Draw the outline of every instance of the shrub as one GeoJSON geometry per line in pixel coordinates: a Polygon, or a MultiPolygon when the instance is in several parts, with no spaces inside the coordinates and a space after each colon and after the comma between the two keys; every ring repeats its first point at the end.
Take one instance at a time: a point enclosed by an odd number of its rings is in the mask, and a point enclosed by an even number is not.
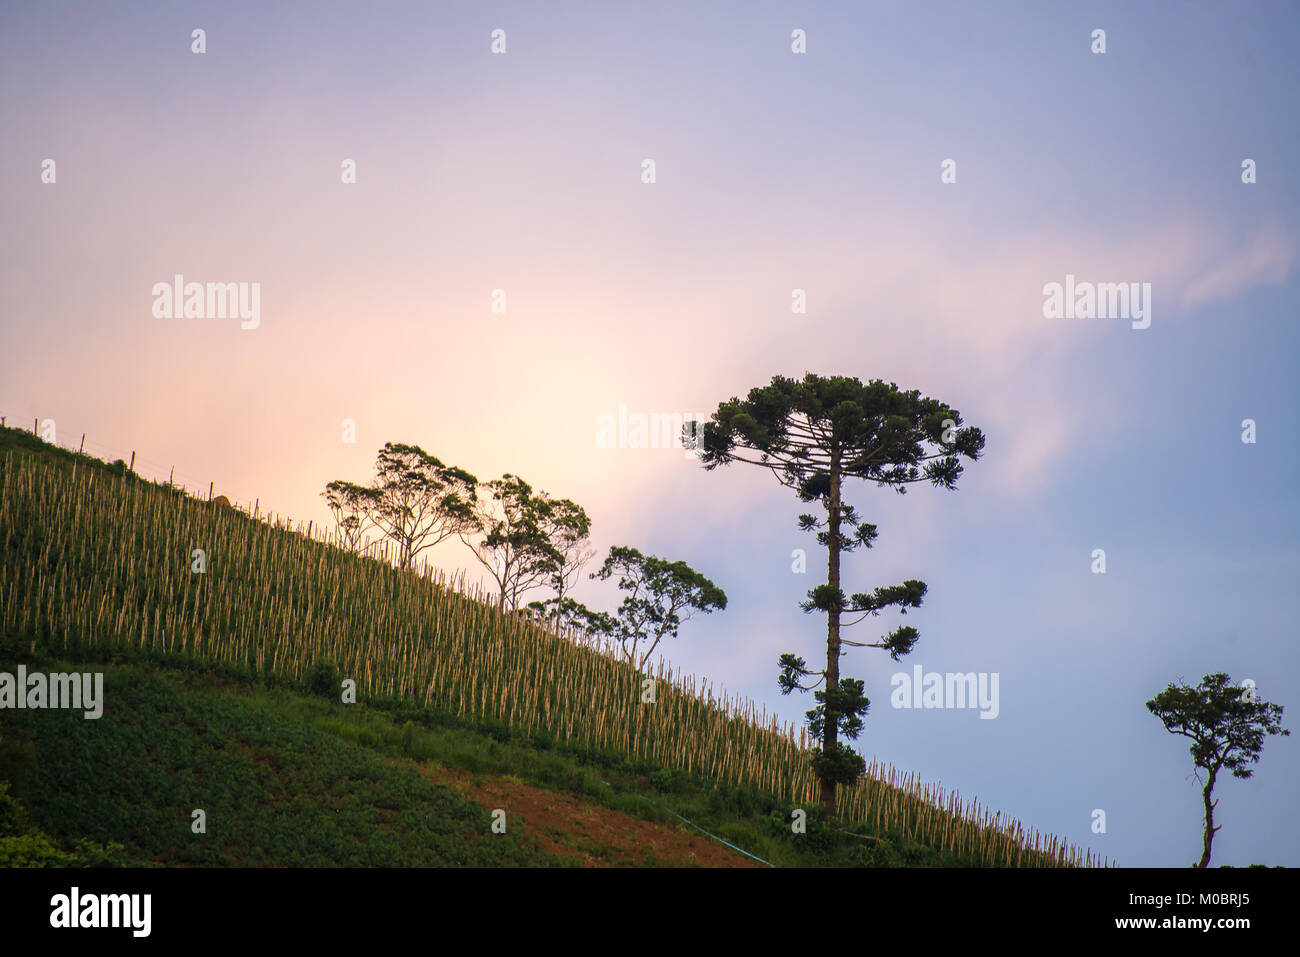
{"type": "Polygon", "coordinates": [[[314,695],[335,700],[340,693],[341,681],[337,665],[329,659],[318,659],[308,671],[306,678],[306,685],[309,692],[314,695]]]}
{"type": "Polygon", "coordinates": [[[43,833],[36,832],[27,834],[5,837],[0,837],[0,867],[17,868],[74,867],[73,857],[57,849],[43,833]]]}
{"type": "Polygon", "coordinates": [[[891,843],[885,840],[874,842],[863,842],[854,855],[853,866],[875,868],[901,866],[901,858],[891,843]]]}
{"type": "Polygon", "coordinates": [[[123,845],[117,844],[102,846],[86,840],[79,841],[71,853],[60,850],[45,833],[29,826],[26,812],[21,803],[10,793],[8,781],[0,781],[0,868],[89,867],[123,866],[126,862],[123,845]]]}

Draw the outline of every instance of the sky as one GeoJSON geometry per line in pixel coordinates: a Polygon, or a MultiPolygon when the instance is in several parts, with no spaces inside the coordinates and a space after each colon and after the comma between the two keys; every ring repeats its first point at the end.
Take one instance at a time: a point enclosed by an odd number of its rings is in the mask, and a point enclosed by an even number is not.
{"type": "MultiPolygon", "coordinates": [[[[1297,188],[1300,9],[1293,4],[653,3],[79,4],[6,2],[0,20],[0,411],[11,425],[53,419],[56,441],[111,459],[137,454],[137,470],[301,521],[329,519],[319,493],[332,478],[366,482],[384,442],[411,442],[485,480],[509,472],[588,509],[600,558],[614,544],[688,562],[726,590],[727,610],[688,622],[664,650],[671,663],[798,722],[812,700],[778,694],[776,659],[784,651],[824,660],[825,622],[797,605],[824,578],[825,554],[794,522],[805,506],[763,471],[738,464],[708,473],[677,448],[601,448],[601,415],[705,413],[778,375],[846,375],[890,381],[949,403],[988,437],[953,493],[919,485],[903,496],[859,482],[846,496],[880,531],[875,547],[845,560],[849,592],[921,577],[930,587],[922,609],[857,625],[855,640],[874,640],[902,622],[921,630],[917,650],[898,664],[876,649],[856,649],[841,663],[872,699],[860,750],[1127,866],[1187,866],[1200,855],[1200,796],[1187,749],[1143,705],[1169,683],[1223,670],[1286,709],[1289,728],[1300,711],[1298,466],[1295,430],[1300,193],[1297,188]],[[892,708],[891,679],[913,669],[999,675],[999,711],[892,708]],[[1045,287],[1066,279],[1149,287],[1149,325],[1123,317],[1047,318],[1045,287]],[[158,316],[156,285],[184,282],[259,284],[258,318],[158,316]]],[[[1214,864],[1300,864],[1297,739],[1273,737],[1251,781],[1221,781],[1214,864]]],[[[471,552],[453,540],[429,555],[449,571],[474,565],[471,552]]],[[[578,595],[594,607],[616,607],[614,583],[584,582],[578,595]]]]}

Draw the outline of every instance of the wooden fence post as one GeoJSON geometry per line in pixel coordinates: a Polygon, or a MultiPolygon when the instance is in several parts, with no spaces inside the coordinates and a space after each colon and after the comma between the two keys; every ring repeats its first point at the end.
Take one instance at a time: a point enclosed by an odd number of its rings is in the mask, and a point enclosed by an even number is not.
{"type": "Polygon", "coordinates": [[[135,452],[136,451],[132,450],[130,463],[129,468],[130,471],[134,471],[135,452]]]}

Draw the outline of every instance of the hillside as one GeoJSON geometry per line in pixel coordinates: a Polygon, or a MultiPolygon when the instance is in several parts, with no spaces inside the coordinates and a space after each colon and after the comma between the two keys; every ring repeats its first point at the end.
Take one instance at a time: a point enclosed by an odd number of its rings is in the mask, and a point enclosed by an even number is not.
{"type": "Polygon", "coordinates": [[[8,757],[1,764],[35,825],[66,850],[79,839],[124,846],[127,861],[200,864],[755,864],[681,821],[676,814],[774,864],[1076,865],[1096,863],[1074,848],[1024,829],[877,766],[843,797],[837,827],[790,835],[790,810],[814,805],[815,786],[806,749],[794,730],[689,678],[660,672],[653,703],[642,703],[642,677],[594,643],[555,635],[460,592],[439,578],[342,552],[318,535],[285,528],[138,478],[127,469],[46,445],[30,433],[0,428],[0,659],[56,672],[82,661],[106,672],[107,704],[99,722],[60,712],[0,712],[8,757]],[[524,808],[504,836],[490,833],[490,810],[524,808]],[[210,841],[191,840],[190,811],[207,810],[210,841]],[[355,681],[357,704],[342,704],[336,691],[342,678],[355,681]],[[194,549],[202,549],[206,570],[193,571],[194,549]]]}
{"type": "MultiPolygon", "coordinates": [[[[699,834],[687,835],[654,817],[668,817],[647,800],[642,819],[616,809],[620,796],[596,774],[558,757],[539,761],[487,736],[445,729],[430,730],[307,695],[246,687],[215,677],[122,664],[107,669],[104,717],[89,722],[76,712],[12,713],[0,753],[36,755],[16,762],[17,796],[31,805],[31,823],[64,845],[83,838],[100,845],[123,844],[118,863],[239,866],[556,866],[629,864],[757,866],[755,862],[699,834]],[[553,786],[576,788],[582,799],[530,785],[513,775],[520,770],[553,786]],[[491,812],[498,807],[508,811],[504,834],[491,832],[491,812]],[[192,831],[195,809],[204,811],[204,834],[192,831]]],[[[48,671],[71,670],[68,662],[48,662],[48,671]]]]}

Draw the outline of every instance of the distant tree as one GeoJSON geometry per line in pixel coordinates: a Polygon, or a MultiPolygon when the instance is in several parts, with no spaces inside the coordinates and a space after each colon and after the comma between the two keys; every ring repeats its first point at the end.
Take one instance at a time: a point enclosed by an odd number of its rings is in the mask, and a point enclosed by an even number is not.
{"type": "Polygon", "coordinates": [[[367,488],[340,481],[328,484],[324,495],[331,508],[348,526],[341,526],[342,533],[358,536],[365,522],[370,523],[396,544],[399,568],[409,568],[419,554],[472,525],[474,518],[471,505],[477,480],[464,470],[444,464],[418,446],[389,442],[377,454],[375,483],[367,488]]]}
{"type": "Polygon", "coordinates": [[[681,624],[690,619],[696,611],[706,613],[726,608],[727,600],[725,593],[711,581],[682,561],[674,562],[643,554],[631,547],[617,546],[612,548],[601,568],[590,577],[605,580],[618,575],[618,588],[629,593],[623,600],[614,619],[610,620],[610,634],[621,643],[628,662],[638,669],[643,668],[663,637],[676,637],[681,624]],[[648,647],[638,661],[637,648],[643,641],[648,647]]]}
{"type": "Polygon", "coordinates": [[[348,551],[360,551],[365,530],[370,526],[369,514],[375,504],[376,492],[371,488],[340,480],[328,483],[322,495],[335,521],[338,545],[348,551]]]}
{"type": "Polygon", "coordinates": [[[551,499],[544,492],[539,494],[543,501],[540,520],[543,533],[556,551],[551,557],[550,575],[546,583],[555,591],[554,609],[562,608],[582,569],[596,553],[590,544],[591,521],[584,509],[568,499],[551,499]]]}
{"type": "Polygon", "coordinates": [[[1258,762],[1266,735],[1289,736],[1290,731],[1280,726],[1284,707],[1259,700],[1253,687],[1236,687],[1225,672],[1204,676],[1197,688],[1182,683],[1172,684],[1145,704],[1148,710],[1159,718],[1167,731],[1189,738],[1192,742],[1190,749],[1198,782],[1202,784],[1204,822],[1202,854],[1196,868],[1208,868],[1214,835],[1223,825],[1214,825],[1214,810],[1218,802],[1212,795],[1218,774],[1225,769],[1240,779],[1248,779],[1254,774],[1249,765],[1258,762]],[[1200,777],[1200,771],[1206,772],[1204,782],[1200,777]]]}
{"type": "MultiPolygon", "coordinates": [[[[591,521],[584,509],[569,499],[554,499],[545,491],[536,491],[520,477],[509,474],[480,486],[473,508],[475,523],[461,536],[498,585],[500,609],[520,610],[520,597],[537,587],[548,586],[555,590],[557,601],[542,603],[552,615],[560,611],[581,567],[595,554],[589,547],[591,521]]],[[[527,607],[537,612],[540,603],[534,602],[527,607]]]]}
{"type": "Polygon", "coordinates": [[[536,620],[547,623],[560,634],[570,630],[579,630],[592,635],[612,635],[615,630],[614,619],[607,613],[594,611],[571,597],[558,598],[554,597],[543,601],[533,601],[527,606],[536,620]]]}
{"type": "Polygon", "coordinates": [[[841,637],[841,629],[895,606],[901,614],[920,605],[927,586],[918,579],[849,596],[841,589],[841,558],[844,553],[871,546],[878,533],[875,525],[865,522],[843,498],[844,479],[860,478],[904,493],[908,484],[924,482],[952,490],[962,472],[959,456],[977,460],[986,440],[976,427],[964,427],[957,411],[916,391],[904,392],[892,383],[808,374],[801,380],[775,376],[769,385],[751,389],[745,401],[737,398],[721,403],[710,420],[684,438],[695,439],[701,461],[708,471],[735,461],[764,467],[805,502],[820,502],[826,513],[822,520],[809,513],[799,516],[799,528],[817,533],[817,542],[827,549],[827,582],[810,590],[802,610],[827,614],[826,669],[809,671],[803,658],[783,653],[778,681],[782,694],[826,686],[815,693],[816,707],[807,713],[810,733],[822,745],[814,751],[814,769],[819,779],[823,818],[832,818],[838,785],[853,783],[865,770],[863,758],[838,739],[857,739],[868,704],[861,681],[840,676],[841,645],[882,648],[895,660],[910,652],[919,636],[915,628],[901,626],[877,642],[853,642],[841,637]],[[800,681],[815,674],[818,680],[807,686],[800,681]],[[841,622],[844,615],[858,615],[853,621],[841,622]]]}
{"type": "Polygon", "coordinates": [[[527,592],[546,583],[563,558],[548,535],[548,501],[543,494],[534,494],[531,485],[517,476],[507,473],[502,478],[479,484],[473,506],[474,523],[461,532],[461,538],[492,577],[499,589],[499,610],[518,610],[520,597],[527,592]]]}

